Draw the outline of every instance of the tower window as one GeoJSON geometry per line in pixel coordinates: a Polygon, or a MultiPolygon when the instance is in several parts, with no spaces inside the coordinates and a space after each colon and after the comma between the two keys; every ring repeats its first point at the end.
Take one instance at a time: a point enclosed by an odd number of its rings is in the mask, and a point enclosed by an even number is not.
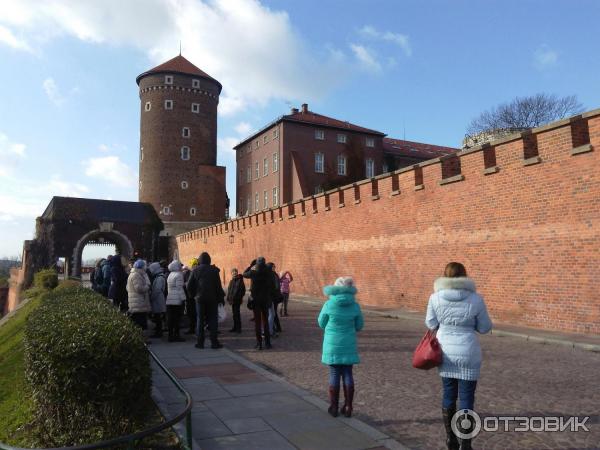
{"type": "Polygon", "coordinates": [[[182,130],[182,137],[187,138],[191,137],[190,136],[190,128],[188,127],[183,127],[182,130]]]}
{"type": "Polygon", "coordinates": [[[170,85],[174,84],[173,83],[173,76],[171,75],[166,75],[165,78],[165,84],[170,85]]]}
{"type": "Polygon", "coordinates": [[[191,107],[191,111],[194,113],[199,113],[200,111],[200,107],[199,103],[192,103],[191,107]]]}
{"type": "Polygon", "coordinates": [[[186,181],[181,181],[181,188],[185,190],[186,189],[188,188],[188,182],[186,181]]]}
{"type": "Polygon", "coordinates": [[[140,162],[143,161],[144,154],[143,151],[143,147],[140,147],[140,162]]]}
{"type": "Polygon", "coordinates": [[[324,154],[322,153],[315,153],[315,172],[318,173],[324,173],[324,154]]]}
{"type": "Polygon", "coordinates": [[[173,100],[165,100],[164,105],[165,110],[172,110],[173,108],[173,100]]]}
{"type": "Polygon", "coordinates": [[[196,209],[195,207],[191,207],[190,210],[190,214],[191,216],[195,216],[196,214],[196,209]]]}
{"type": "Polygon", "coordinates": [[[366,138],[366,146],[368,147],[372,147],[370,148],[374,147],[374,138],[366,138]]]}
{"type": "Polygon", "coordinates": [[[325,139],[324,130],[315,130],[315,139],[318,140],[323,140],[325,139]]]}
{"type": "Polygon", "coordinates": [[[164,206],[162,209],[162,214],[165,215],[172,215],[172,211],[170,207],[171,206],[164,206]]]}
{"type": "Polygon", "coordinates": [[[139,188],[141,191],[142,187],[142,182],[140,179],[139,184],[139,188]]]}
{"type": "Polygon", "coordinates": [[[190,148],[186,146],[182,146],[184,147],[181,147],[181,159],[184,160],[189,160],[190,158],[190,148]]]}
{"type": "Polygon", "coordinates": [[[149,101],[145,103],[145,111],[150,111],[151,109],[151,101],[150,103],[149,101]]]}
{"type": "Polygon", "coordinates": [[[192,87],[195,88],[199,88],[200,86],[200,80],[196,79],[193,79],[192,82],[192,87]]]}

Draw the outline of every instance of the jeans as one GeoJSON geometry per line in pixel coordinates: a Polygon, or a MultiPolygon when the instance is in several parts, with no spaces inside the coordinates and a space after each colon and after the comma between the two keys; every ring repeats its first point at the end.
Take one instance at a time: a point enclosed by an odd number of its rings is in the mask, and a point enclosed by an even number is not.
{"type": "Polygon", "coordinates": [[[274,306],[272,303],[268,311],[268,326],[270,334],[273,335],[275,330],[274,329],[274,306]]]}
{"type": "Polygon", "coordinates": [[[354,386],[354,382],[352,372],[353,365],[330,365],[329,386],[340,387],[340,379],[342,379],[345,386],[349,387],[354,386]]]}
{"type": "Polygon", "coordinates": [[[212,345],[218,342],[217,336],[218,328],[218,304],[210,302],[201,302],[196,299],[197,322],[196,320],[196,334],[198,338],[198,343],[203,345],[205,337],[205,326],[208,325],[209,334],[212,345]]]}
{"type": "Polygon", "coordinates": [[[287,316],[287,310],[289,298],[289,293],[282,293],[282,295],[283,297],[281,310],[280,310],[282,315],[287,316]]]}
{"type": "Polygon", "coordinates": [[[443,394],[442,407],[446,409],[455,408],[457,397],[459,398],[459,409],[469,409],[473,410],[474,406],[474,400],[477,380],[466,380],[442,377],[443,389],[443,394]]]}

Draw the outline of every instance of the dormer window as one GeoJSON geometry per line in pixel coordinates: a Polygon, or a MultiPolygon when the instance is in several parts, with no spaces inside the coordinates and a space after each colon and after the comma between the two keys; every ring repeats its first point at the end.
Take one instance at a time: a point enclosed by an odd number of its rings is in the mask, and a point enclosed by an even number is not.
{"type": "Polygon", "coordinates": [[[173,100],[165,100],[164,105],[165,110],[172,110],[173,108],[173,100]]]}
{"type": "Polygon", "coordinates": [[[173,76],[171,75],[166,75],[165,78],[165,84],[168,85],[172,85],[173,83],[173,76]]]}
{"type": "Polygon", "coordinates": [[[182,137],[187,138],[191,137],[190,136],[190,128],[188,127],[183,127],[182,130],[182,137]]]}
{"type": "Polygon", "coordinates": [[[192,82],[192,87],[195,88],[195,89],[200,88],[200,80],[196,79],[193,79],[192,82]]]}

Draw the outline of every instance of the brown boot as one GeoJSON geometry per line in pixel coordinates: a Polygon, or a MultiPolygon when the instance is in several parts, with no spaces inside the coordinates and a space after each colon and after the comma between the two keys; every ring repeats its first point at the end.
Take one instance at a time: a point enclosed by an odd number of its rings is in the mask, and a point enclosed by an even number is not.
{"type": "Polygon", "coordinates": [[[339,400],[340,386],[333,386],[329,385],[329,397],[330,405],[328,409],[328,413],[334,417],[338,417],[339,400]]]}
{"type": "Polygon", "coordinates": [[[344,392],[344,396],[345,400],[341,412],[345,417],[351,417],[353,408],[354,386],[347,386],[345,384],[343,388],[344,392]]]}

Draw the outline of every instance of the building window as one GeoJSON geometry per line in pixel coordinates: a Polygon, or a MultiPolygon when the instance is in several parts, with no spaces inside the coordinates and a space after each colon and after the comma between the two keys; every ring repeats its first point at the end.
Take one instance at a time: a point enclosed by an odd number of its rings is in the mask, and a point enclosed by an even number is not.
{"type": "Polygon", "coordinates": [[[172,110],[173,108],[173,100],[165,100],[164,102],[164,106],[165,110],[172,110]]]}
{"type": "Polygon", "coordinates": [[[279,138],[278,137],[278,130],[276,127],[273,131],[272,136],[273,134],[273,139],[279,138]]]}
{"type": "Polygon", "coordinates": [[[255,163],[255,177],[256,181],[258,178],[259,180],[260,174],[259,162],[257,160],[255,163]]]}
{"type": "Polygon", "coordinates": [[[269,143],[268,142],[268,136],[266,133],[263,137],[263,144],[269,143]]]}
{"type": "Polygon", "coordinates": [[[388,173],[389,171],[389,167],[387,163],[388,162],[384,162],[382,166],[382,173],[388,173]]]}
{"type": "Polygon", "coordinates": [[[188,127],[183,127],[182,130],[182,137],[187,138],[191,137],[190,136],[190,128],[188,127]]]}
{"type": "Polygon", "coordinates": [[[194,113],[199,113],[200,111],[200,107],[199,103],[192,103],[191,107],[191,111],[194,113]]]}
{"type": "Polygon", "coordinates": [[[317,195],[320,194],[324,192],[324,188],[321,185],[317,185],[315,188],[314,192],[316,196],[317,195]]]}
{"type": "Polygon", "coordinates": [[[247,147],[247,152],[251,152],[252,150],[252,146],[250,142],[247,147]]]}
{"type": "Polygon", "coordinates": [[[337,171],[338,175],[345,175],[347,174],[346,167],[346,156],[344,155],[338,155],[337,158],[337,171]]]}
{"type": "Polygon", "coordinates": [[[171,75],[166,75],[165,78],[165,84],[170,85],[174,84],[173,83],[173,76],[171,75]]]}
{"type": "Polygon", "coordinates": [[[266,209],[268,208],[268,191],[265,190],[263,193],[263,208],[266,209]]]}
{"type": "Polygon", "coordinates": [[[143,151],[143,147],[140,147],[140,162],[143,161],[144,154],[143,151]]]}
{"type": "Polygon", "coordinates": [[[272,191],[272,195],[273,199],[272,203],[274,208],[275,207],[278,206],[278,188],[276,187],[274,187],[272,191]]]}
{"type": "Polygon", "coordinates": [[[366,139],[366,146],[371,148],[375,146],[375,143],[374,138],[369,138],[371,137],[367,138],[366,139]]]}
{"type": "Polygon", "coordinates": [[[184,147],[181,147],[181,159],[184,160],[189,160],[190,158],[190,148],[186,146],[182,146],[184,147]]]}
{"type": "Polygon", "coordinates": [[[324,173],[324,154],[322,153],[315,153],[315,172],[318,173],[324,173]]]}
{"type": "Polygon", "coordinates": [[[344,134],[337,134],[337,142],[339,143],[343,143],[343,144],[347,143],[347,136],[344,134]]]}
{"type": "Polygon", "coordinates": [[[260,208],[259,199],[259,194],[257,191],[255,194],[255,212],[258,212],[260,208]]]}
{"type": "Polygon", "coordinates": [[[247,197],[246,214],[250,214],[251,210],[251,197],[248,195],[247,197]]]}
{"type": "Polygon", "coordinates": [[[195,207],[191,207],[190,210],[190,214],[191,216],[195,216],[196,214],[196,209],[195,207]]]}
{"type": "Polygon", "coordinates": [[[255,142],[255,148],[259,148],[260,144],[260,141],[257,139],[255,142]]]}
{"type": "Polygon", "coordinates": [[[165,215],[171,215],[172,213],[171,208],[168,206],[164,206],[162,209],[162,214],[165,215]]]}
{"type": "Polygon", "coordinates": [[[263,163],[263,176],[267,176],[268,175],[268,171],[269,165],[268,158],[264,158],[263,163]]]}
{"type": "Polygon", "coordinates": [[[374,164],[374,160],[370,158],[369,158],[365,160],[366,174],[366,178],[371,178],[375,176],[374,164]]]}
{"type": "Polygon", "coordinates": [[[193,79],[192,82],[192,87],[195,88],[199,88],[200,86],[200,80],[196,79],[193,79]]]}
{"type": "Polygon", "coordinates": [[[185,190],[186,189],[188,188],[188,182],[186,181],[181,181],[181,188],[185,190]]]}
{"type": "Polygon", "coordinates": [[[249,165],[247,168],[246,175],[246,179],[247,183],[250,183],[251,181],[251,168],[249,165]]]}
{"type": "Polygon", "coordinates": [[[142,182],[140,179],[139,184],[139,188],[141,191],[142,187],[142,182]]]}
{"type": "Polygon", "coordinates": [[[318,140],[323,140],[325,139],[324,130],[315,130],[315,139],[318,140]]]}
{"type": "Polygon", "coordinates": [[[145,111],[150,111],[151,109],[151,101],[150,103],[149,101],[145,103],[145,111]]]}
{"type": "Polygon", "coordinates": [[[277,172],[278,170],[278,153],[274,153],[273,156],[273,172],[277,172]]]}

